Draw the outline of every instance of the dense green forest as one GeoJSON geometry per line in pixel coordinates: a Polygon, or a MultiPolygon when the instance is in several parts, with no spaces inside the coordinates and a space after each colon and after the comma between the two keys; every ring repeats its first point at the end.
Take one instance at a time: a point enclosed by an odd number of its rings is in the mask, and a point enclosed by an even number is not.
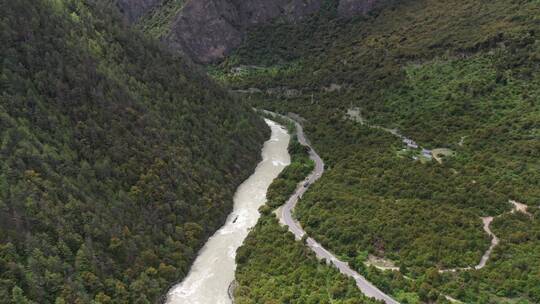
{"type": "Polygon", "coordinates": [[[538,303],[540,299],[540,220],[540,208],[531,208],[531,214],[532,218],[522,213],[506,214],[496,219],[493,225],[493,231],[502,241],[499,248],[497,247],[492,258],[485,268],[477,272],[464,272],[457,274],[447,274],[437,279],[436,284],[442,286],[441,289],[468,303],[489,303],[489,298],[493,302],[512,302],[511,298],[527,297],[516,303],[538,303]]]}
{"type": "Polygon", "coordinates": [[[310,235],[347,261],[381,288],[392,294],[403,303],[445,302],[444,294],[469,303],[539,303],[540,297],[538,264],[540,185],[540,52],[539,32],[540,2],[533,0],[504,1],[428,0],[393,1],[368,15],[345,21],[336,17],[336,1],[330,1],[318,15],[297,24],[276,24],[251,31],[242,47],[223,62],[208,69],[214,77],[233,89],[248,92],[252,104],[280,112],[295,112],[306,118],[306,132],[329,168],[324,175],[306,194],[297,207],[297,217],[310,235]],[[453,152],[438,162],[431,158],[415,160],[400,139],[375,125],[396,129],[426,149],[447,148],[453,152]],[[498,216],[492,224],[492,230],[501,240],[484,269],[440,274],[443,269],[477,265],[491,240],[482,228],[481,216],[498,216]],[[381,271],[365,265],[369,254],[393,261],[400,271],[381,271]],[[530,216],[506,213],[511,209],[510,199],[529,205],[530,216]],[[351,118],[348,111],[356,108],[362,117],[351,118]]]}
{"type": "MultiPolygon", "coordinates": [[[[313,169],[313,163],[309,158],[306,149],[293,137],[289,145],[289,152],[291,156],[291,163],[274,181],[271,185],[267,195],[268,203],[261,207],[261,217],[242,245],[238,250],[236,258],[237,263],[235,297],[235,303],[242,304],[274,303],[309,304],[328,303],[349,304],[377,303],[364,297],[356,286],[354,280],[342,276],[337,270],[323,262],[317,260],[313,252],[300,241],[296,241],[293,234],[280,225],[274,213],[277,207],[281,206],[294,191],[296,187],[313,169]]],[[[288,130],[293,131],[295,127],[291,126],[288,130]]]]}
{"type": "Polygon", "coordinates": [[[262,216],[237,253],[238,269],[236,273],[237,286],[235,292],[235,303],[242,304],[277,303],[312,304],[326,303],[345,304],[351,304],[378,303],[364,297],[355,284],[354,280],[346,278],[334,268],[319,261],[311,251],[299,241],[295,241],[293,234],[279,224],[276,217],[272,214],[262,216]]]}
{"type": "Polygon", "coordinates": [[[167,288],[185,275],[196,253],[210,234],[223,223],[232,206],[232,195],[237,185],[250,174],[258,160],[261,144],[269,133],[265,125],[249,107],[232,99],[200,71],[183,60],[166,52],[159,45],[126,26],[112,4],[106,1],[50,0],[0,1],[0,303],[154,303],[165,293],[167,288]]]}

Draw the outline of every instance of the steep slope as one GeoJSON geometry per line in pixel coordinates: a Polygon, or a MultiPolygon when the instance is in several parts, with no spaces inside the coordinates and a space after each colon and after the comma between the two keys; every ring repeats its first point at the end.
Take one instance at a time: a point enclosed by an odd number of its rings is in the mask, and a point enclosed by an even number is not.
{"type": "Polygon", "coordinates": [[[206,63],[221,59],[240,44],[244,38],[247,29],[259,25],[267,24],[278,18],[292,22],[319,11],[321,4],[320,0],[305,1],[301,0],[291,0],[269,1],[264,0],[250,1],[210,0],[192,0],[187,2],[178,15],[174,17],[169,32],[162,37],[168,45],[174,49],[183,51],[199,62],[206,63]]]}
{"type": "Polygon", "coordinates": [[[242,43],[248,30],[275,22],[288,24],[298,22],[321,11],[329,6],[336,6],[339,16],[343,18],[351,18],[357,16],[365,15],[383,3],[388,3],[392,0],[343,0],[339,1],[307,0],[280,0],[276,1],[260,0],[244,1],[232,0],[120,0],[117,3],[129,20],[136,22],[143,31],[162,40],[172,49],[188,55],[194,60],[201,63],[208,63],[222,59],[242,43]]]}
{"type": "MultiPolygon", "coordinates": [[[[540,245],[538,230],[540,129],[540,79],[539,6],[537,1],[463,1],[409,0],[395,2],[367,17],[345,20],[338,18],[338,3],[319,14],[296,24],[275,24],[250,31],[245,42],[220,65],[210,69],[214,76],[240,93],[247,93],[255,105],[285,112],[296,112],[306,119],[306,131],[329,168],[298,204],[296,215],[310,236],[345,259],[382,289],[393,294],[398,300],[413,303],[446,302],[446,294],[468,303],[512,302],[537,303],[540,299],[537,251],[540,245]],[[475,266],[489,245],[490,239],[483,229],[481,217],[503,214],[511,209],[510,199],[527,204],[532,217],[518,213],[495,218],[492,229],[501,241],[484,269],[456,273],[438,271],[449,268],[475,266]],[[409,147],[391,132],[393,128],[426,149],[451,152],[439,162],[427,151],[409,147]],[[395,264],[399,271],[379,271],[376,257],[395,264]]],[[[253,264],[266,257],[250,255],[253,264]]]]}
{"type": "Polygon", "coordinates": [[[221,224],[232,207],[232,195],[237,185],[250,174],[259,157],[260,147],[267,134],[267,126],[246,106],[232,100],[225,92],[196,69],[159,48],[156,43],[125,27],[109,1],[45,0],[0,1],[0,139],[0,303],[151,303],[165,293],[167,287],[185,275],[193,258],[208,236],[221,224]]]}
{"type": "Polygon", "coordinates": [[[127,17],[129,21],[133,22],[135,21],[144,15],[149,11],[153,9],[159,4],[164,1],[160,0],[117,0],[118,6],[122,14],[127,17]]]}

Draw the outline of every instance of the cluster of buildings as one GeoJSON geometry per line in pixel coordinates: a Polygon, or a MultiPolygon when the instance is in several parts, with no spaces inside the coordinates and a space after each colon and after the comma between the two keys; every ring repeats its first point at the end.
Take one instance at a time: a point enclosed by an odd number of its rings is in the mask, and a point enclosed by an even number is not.
{"type": "Polygon", "coordinates": [[[422,155],[427,158],[431,160],[432,158],[432,151],[427,149],[422,149],[422,155]]]}
{"type": "MultiPolygon", "coordinates": [[[[414,149],[418,149],[419,147],[419,146],[414,140],[407,138],[403,138],[403,143],[406,144],[407,148],[414,149]]],[[[432,151],[427,149],[422,148],[421,155],[426,158],[430,160],[432,159],[432,151]]],[[[413,157],[416,161],[417,157],[413,157]]]]}
{"type": "Polygon", "coordinates": [[[404,137],[403,141],[407,146],[408,148],[417,149],[419,147],[417,143],[411,139],[405,138],[404,137]]]}

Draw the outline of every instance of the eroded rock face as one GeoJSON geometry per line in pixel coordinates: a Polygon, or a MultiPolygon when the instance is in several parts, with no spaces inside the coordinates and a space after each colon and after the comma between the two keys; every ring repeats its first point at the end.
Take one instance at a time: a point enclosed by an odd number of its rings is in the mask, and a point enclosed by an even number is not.
{"type": "Polygon", "coordinates": [[[170,47],[185,53],[195,60],[203,63],[210,62],[218,58],[222,58],[229,52],[231,48],[238,46],[241,42],[243,38],[244,32],[239,13],[236,7],[229,0],[190,0],[183,8],[174,21],[171,29],[168,35],[164,39],[170,47]]]}
{"type": "Polygon", "coordinates": [[[263,0],[189,0],[174,21],[170,32],[164,39],[168,45],[187,54],[196,61],[204,63],[210,62],[224,57],[233,49],[240,45],[249,27],[268,23],[278,18],[282,18],[289,22],[294,22],[318,11],[323,0],[277,0],[273,1],[263,0]]]}
{"type": "MultiPolygon", "coordinates": [[[[281,20],[285,22],[296,22],[319,11],[322,5],[323,0],[188,0],[173,21],[170,30],[162,39],[173,49],[188,55],[195,61],[202,63],[206,63],[218,60],[225,57],[235,48],[240,45],[250,27],[267,24],[275,20],[281,20]]],[[[340,17],[348,18],[361,14],[366,14],[378,4],[385,0],[340,0],[338,7],[338,13],[340,17]]],[[[128,18],[132,21],[142,16],[165,0],[117,0],[121,8],[128,18]]]]}
{"type": "Polygon", "coordinates": [[[123,14],[127,17],[130,22],[132,22],[136,20],[150,10],[155,6],[164,0],[117,0],[118,6],[123,14]]]}

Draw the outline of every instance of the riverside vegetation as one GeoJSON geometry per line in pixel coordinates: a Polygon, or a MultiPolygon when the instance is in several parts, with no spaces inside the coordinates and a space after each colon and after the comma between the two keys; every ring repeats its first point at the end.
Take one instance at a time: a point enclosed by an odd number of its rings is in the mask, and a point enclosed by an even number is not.
{"type": "MultiPolygon", "coordinates": [[[[279,112],[296,112],[306,118],[305,130],[328,167],[322,178],[310,188],[297,207],[296,215],[310,236],[346,260],[380,288],[390,293],[402,303],[445,303],[447,295],[467,303],[538,303],[540,299],[539,255],[540,247],[539,212],[540,194],[540,43],[538,38],[540,9],[538,1],[409,0],[391,2],[369,15],[346,21],[336,17],[334,1],[329,1],[323,11],[309,19],[294,25],[278,23],[251,31],[243,45],[222,63],[211,67],[210,74],[234,90],[244,90],[253,104],[279,112]],[[426,148],[448,148],[455,152],[440,164],[434,161],[422,163],[396,154],[404,144],[387,132],[347,119],[347,109],[358,108],[367,124],[396,128],[426,148]],[[497,216],[511,210],[510,199],[527,204],[531,217],[518,212],[497,217],[491,227],[501,241],[483,269],[440,274],[441,269],[476,265],[491,242],[483,230],[481,216],[497,216]],[[364,264],[369,254],[392,260],[401,270],[384,272],[364,264]],[[288,90],[300,93],[275,95],[288,90]]],[[[249,262],[258,265],[260,273],[270,273],[275,268],[263,252],[255,250],[249,256],[249,262]]],[[[296,282],[290,278],[266,286],[276,292],[296,282]]],[[[271,235],[261,229],[254,230],[254,239],[259,232],[271,244],[271,235]]],[[[243,280],[239,288],[251,288],[255,282],[243,280]]],[[[280,263],[293,262],[293,257],[282,255],[280,263]]]]}
{"type": "MultiPolygon", "coordinates": [[[[313,303],[365,304],[377,302],[364,297],[357,288],[354,281],[343,276],[334,268],[318,260],[313,252],[300,241],[295,240],[294,236],[287,228],[280,225],[274,213],[279,206],[283,205],[299,184],[314,169],[314,164],[309,158],[306,148],[298,143],[294,135],[289,143],[289,152],[291,156],[291,163],[274,181],[269,188],[267,196],[268,202],[260,209],[261,217],[242,245],[238,250],[236,259],[237,263],[235,298],[237,304],[274,303],[287,303],[308,304],[313,303]]],[[[289,132],[294,133],[294,126],[290,123],[289,132]]],[[[279,121],[286,125],[288,121],[279,121]]]]}
{"type": "Polygon", "coordinates": [[[196,68],[160,49],[157,44],[124,25],[114,6],[107,1],[39,0],[0,1],[0,4],[0,263],[0,303],[153,303],[166,293],[168,287],[185,276],[194,257],[205,241],[223,222],[232,208],[232,197],[236,188],[252,171],[258,160],[261,146],[268,134],[267,126],[247,106],[237,103],[196,68]]]}

